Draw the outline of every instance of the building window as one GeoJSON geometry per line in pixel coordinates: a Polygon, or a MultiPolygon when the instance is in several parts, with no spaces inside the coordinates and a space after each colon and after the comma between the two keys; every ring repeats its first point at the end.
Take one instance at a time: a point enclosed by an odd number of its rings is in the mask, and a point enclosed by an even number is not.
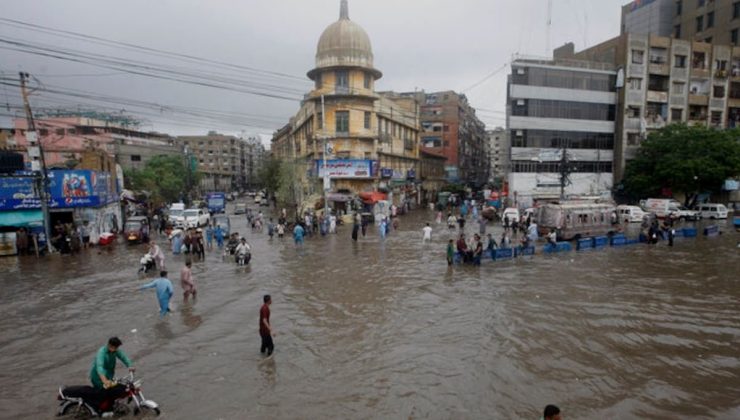
{"type": "Polygon", "coordinates": [[[702,70],[706,68],[706,56],[704,52],[695,52],[693,53],[692,62],[692,67],[695,69],[700,69],[702,70]]]}
{"type": "Polygon", "coordinates": [[[323,129],[323,113],[321,112],[319,112],[315,115],[317,115],[317,125],[318,129],[323,129]]]}
{"type": "Polygon", "coordinates": [[[714,19],[715,15],[713,11],[707,14],[707,27],[708,29],[714,27],[714,19]]]}
{"type": "Polygon", "coordinates": [[[644,51],[640,50],[632,50],[632,63],[635,64],[643,64],[644,62],[644,51]]]}
{"type": "Polygon", "coordinates": [[[364,88],[366,89],[370,89],[371,87],[371,76],[369,73],[365,73],[364,78],[364,88]]]}
{"type": "Polygon", "coordinates": [[[316,79],[316,89],[318,89],[322,88],[323,84],[323,80],[322,73],[318,73],[316,79]]]}
{"type": "Polygon", "coordinates": [[[700,32],[703,31],[703,16],[698,16],[696,19],[696,32],[700,32]]]}
{"type": "Polygon", "coordinates": [[[724,98],[725,96],[725,87],[723,86],[714,86],[713,89],[713,97],[716,98],[724,98]]]}
{"type": "Polygon", "coordinates": [[[705,0],[697,0],[697,8],[703,7],[705,4],[705,0]]]}
{"type": "Polygon", "coordinates": [[[671,110],[671,121],[675,122],[680,121],[682,121],[683,117],[683,110],[679,108],[674,108],[672,109],[671,110]]]}
{"type": "Polygon", "coordinates": [[[738,29],[733,29],[731,32],[730,36],[731,38],[731,44],[735,46],[739,45],[738,44],[738,29]]]}
{"type": "Polygon", "coordinates": [[[349,87],[349,78],[348,71],[346,70],[338,70],[335,75],[336,79],[335,85],[338,87],[349,87]]]}
{"type": "Polygon", "coordinates": [[[641,116],[641,108],[638,106],[628,106],[626,112],[627,117],[630,118],[640,118],[641,116]]]}
{"type": "Polygon", "coordinates": [[[740,17],[740,1],[738,2],[733,3],[733,19],[736,19],[740,17]]]}
{"type": "Polygon", "coordinates": [[[672,93],[675,95],[683,95],[685,90],[685,83],[682,83],[674,82],[673,85],[672,93]]]}
{"type": "Polygon", "coordinates": [[[682,0],[677,0],[676,3],[676,16],[680,16],[682,13],[682,0]]]}
{"type": "Polygon", "coordinates": [[[678,24],[674,26],[674,37],[676,38],[680,38],[681,36],[681,26],[682,25],[678,24]]]}
{"type": "Polygon", "coordinates": [[[639,133],[627,133],[627,144],[630,146],[638,146],[640,141],[640,138],[639,133]]]}
{"type": "Polygon", "coordinates": [[[335,115],[336,123],[336,130],[337,134],[341,133],[345,134],[349,134],[349,111],[337,111],[335,115]]]}
{"type": "Polygon", "coordinates": [[[674,58],[674,67],[679,68],[685,68],[686,64],[687,56],[683,55],[675,55],[674,58]]]}
{"type": "Polygon", "coordinates": [[[630,77],[629,82],[630,89],[635,90],[640,90],[642,89],[641,85],[642,81],[642,79],[638,78],[631,78],[630,77]]]}
{"type": "Polygon", "coordinates": [[[371,129],[371,112],[367,111],[365,111],[364,114],[364,128],[367,129],[371,129]]]}
{"type": "Polygon", "coordinates": [[[722,114],[724,114],[720,111],[712,111],[710,115],[710,122],[713,127],[718,127],[722,125],[722,114]]]}
{"type": "Polygon", "coordinates": [[[708,37],[706,38],[705,38],[704,42],[710,44],[712,43],[713,39],[712,37],[708,37]]]}
{"type": "Polygon", "coordinates": [[[141,160],[141,156],[139,155],[131,155],[131,161],[134,162],[140,162],[141,160]]]}

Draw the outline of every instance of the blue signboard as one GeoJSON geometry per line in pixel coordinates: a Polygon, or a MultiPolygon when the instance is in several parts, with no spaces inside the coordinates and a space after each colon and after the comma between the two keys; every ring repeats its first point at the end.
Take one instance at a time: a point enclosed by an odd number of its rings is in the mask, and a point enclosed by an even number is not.
{"type": "Polygon", "coordinates": [[[381,178],[392,178],[393,174],[393,172],[392,168],[381,168],[381,178]]]}
{"type": "MultiPolygon", "coordinates": [[[[113,183],[110,174],[88,170],[56,170],[48,172],[50,197],[49,208],[99,207],[117,201],[118,197],[113,183]]],[[[0,210],[11,210],[36,209],[41,207],[41,203],[35,187],[35,178],[19,176],[0,178],[0,210]]]]}

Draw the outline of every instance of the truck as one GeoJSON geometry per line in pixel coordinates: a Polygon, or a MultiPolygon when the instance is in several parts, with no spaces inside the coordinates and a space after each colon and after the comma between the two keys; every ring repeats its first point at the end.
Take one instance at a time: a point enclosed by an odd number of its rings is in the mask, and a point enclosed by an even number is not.
{"type": "Polygon", "coordinates": [[[207,194],[206,201],[209,212],[213,214],[224,213],[225,211],[226,198],[226,194],[222,192],[213,192],[207,194]]]}
{"type": "Polygon", "coordinates": [[[662,199],[650,198],[641,203],[642,207],[646,212],[655,214],[657,218],[662,219],[668,217],[672,217],[683,220],[698,220],[700,216],[699,212],[686,209],[681,203],[673,199],[662,199]]]}

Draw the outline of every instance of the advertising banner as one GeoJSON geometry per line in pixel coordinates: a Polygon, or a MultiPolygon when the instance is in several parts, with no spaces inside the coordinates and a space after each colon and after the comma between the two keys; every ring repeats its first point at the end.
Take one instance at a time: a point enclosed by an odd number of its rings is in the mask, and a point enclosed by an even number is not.
{"type": "MultiPolygon", "coordinates": [[[[89,170],[55,170],[48,173],[49,183],[49,190],[51,197],[49,204],[50,208],[96,207],[110,203],[118,200],[115,188],[108,173],[97,172],[89,170]]],[[[0,210],[12,210],[37,209],[41,207],[41,203],[35,187],[35,178],[26,176],[22,177],[0,177],[0,210]]]]}
{"type": "MultiPolygon", "coordinates": [[[[365,179],[372,178],[374,174],[373,172],[374,162],[370,160],[338,159],[327,160],[326,165],[326,170],[328,171],[328,175],[332,178],[359,179],[365,179]]],[[[324,176],[324,171],[323,160],[316,160],[316,165],[318,177],[323,178],[324,176]]]]}

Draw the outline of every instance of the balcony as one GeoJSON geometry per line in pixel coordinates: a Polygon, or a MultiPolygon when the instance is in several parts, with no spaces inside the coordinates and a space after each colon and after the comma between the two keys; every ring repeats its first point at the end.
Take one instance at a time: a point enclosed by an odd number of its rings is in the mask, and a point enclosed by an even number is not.
{"type": "Polygon", "coordinates": [[[648,102],[652,102],[667,103],[668,101],[668,92],[662,91],[657,91],[649,90],[647,93],[647,100],[648,102]]]}
{"type": "Polygon", "coordinates": [[[709,101],[709,97],[708,94],[689,94],[689,105],[709,106],[708,105],[709,101]]]}

